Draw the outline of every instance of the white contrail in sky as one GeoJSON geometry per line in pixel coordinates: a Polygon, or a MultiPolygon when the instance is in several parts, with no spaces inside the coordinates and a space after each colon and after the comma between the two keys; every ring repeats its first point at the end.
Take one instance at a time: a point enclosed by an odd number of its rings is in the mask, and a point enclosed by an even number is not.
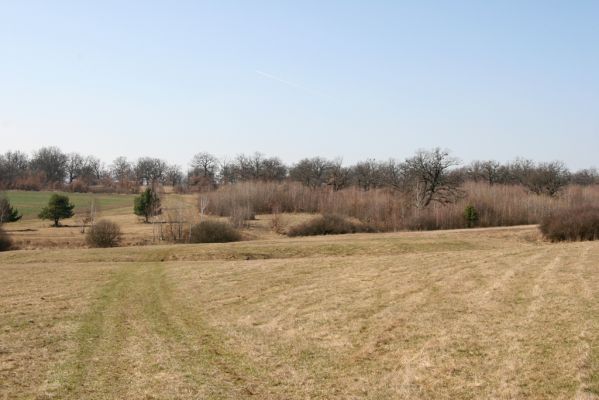
{"type": "Polygon", "coordinates": [[[255,70],[256,73],[266,78],[273,80],[306,92],[317,95],[322,96],[322,94],[313,91],[299,84],[286,80],[265,72],[259,70],[255,70]]]}

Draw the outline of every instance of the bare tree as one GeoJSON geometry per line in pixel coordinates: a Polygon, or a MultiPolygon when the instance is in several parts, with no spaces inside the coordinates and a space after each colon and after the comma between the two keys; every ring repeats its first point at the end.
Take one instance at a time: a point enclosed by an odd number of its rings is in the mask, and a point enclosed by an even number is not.
{"type": "Polygon", "coordinates": [[[0,187],[7,188],[11,188],[15,186],[17,180],[27,174],[29,166],[29,159],[26,153],[18,151],[8,151],[0,156],[0,187]]]}
{"type": "Polygon", "coordinates": [[[44,175],[47,183],[63,183],[66,176],[66,170],[68,158],[58,147],[44,147],[35,152],[31,161],[31,166],[34,171],[44,175]]]}
{"type": "Polygon", "coordinates": [[[352,174],[354,179],[354,183],[363,190],[367,191],[380,185],[381,181],[380,167],[378,162],[373,159],[369,159],[358,163],[352,168],[352,174]]]}
{"type": "Polygon", "coordinates": [[[104,164],[99,158],[92,156],[87,156],[85,160],[85,164],[86,168],[90,171],[90,173],[95,183],[101,179],[104,172],[104,164]]]}
{"type": "Polygon", "coordinates": [[[289,172],[290,177],[295,180],[301,182],[307,186],[315,188],[321,186],[327,182],[327,176],[331,168],[331,162],[321,157],[314,157],[312,158],[302,159],[291,168],[289,172]]]}
{"type": "Polygon", "coordinates": [[[571,175],[571,182],[575,184],[582,185],[588,185],[599,184],[599,171],[595,168],[590,168],[588,169],[583,169],[576,172],[571,175]]]}
{"type": "Polygon", "coordinates": [[[490,160],[486,161],[474,161],[467,167],[466,172],[467,177],[472,180],[477,181],[482,181],[486,182],[491,185],[496,184],[501,182],[502,178],[502,170],[501,165],[497,161],[490,160]]]}
{"type": "Polygon", "coordinates": [[[545,162],[537,164],[525,183],[528,189],[537,194],[546,194],[550,196],[554,196],[565,186],[569,183],[570,177],[570,172],[562,161],[554,161],[552,162],[545,162]]]}
{"type": "Polygon", "coordinates": [[[68,176],[68,181],[70,185],[74,180],[79,177],[79,175],[84,164],[84,158],[80,154],[76,153],[69,153],[67,161],[66,168],[68,176]]]}
{"type": "Polygon", "coordinates": [[[409,186],[408,182],[409,180],[406,166],[402,163],[396,160],[392,159],[380,165],[381,174],[381,178],[384,185],[393,189],[394,190],[404,192],[409,190],[409,186]]]}
{"type": "Polygon", "coordinates": [[[180,185],[183,181],[183,173],[178,165],[168,165],[165,170],[163,179],[165,184],[173,186],[180,185]]]}
{"type": "Polygon", "coordinates": [[[328,174],[327,183],[334,191],[338,191],[350,185],[351,181],[351,169],[343,166],[342,163],[342,159],[338,158],[338,159],[332,161],[330,167],[328,174]]]}
{"type": "Polygon", "coordinates": [[[285,179],[287,175],[287,168],[284,164],[279,158],[275,157],[268,158],[264,158],[262,161],[260,179],[266,181],[281,181],[285,179]]]}
{"type": "Polygon", "coordinates": [[[129,185],[129,183],[134,177],[132,164],[126,159],[127,158],[122,156],[115,159],[112,164],[110,168],[111,174],[113,178],[121,188],[127,188],[129,185]]]}
{"type": "Polygon", "coordinates": [[[137,162],[135,166],[135,174],[137,179],[140,184],[152,185],[161,181],[167,168],[167,164],[163,161],[157,158],[145,157],[141,157],[137,162]]]}
{"type": "Polygon", "coordinates": [[[405,162],[405,166],[407,175],[412,184],[412,191],[414,195],[415,205],[418,208],[426,208],[431,202],[448,203],[453,202],[459,194],[459,189],[455,182],[452,182],[447,173],[451,167],[458,165],[458,160],[450,156],[448,151],[443,151],[438,148],[429,151],[419,150],[414,157],[408,158],[405,162]]]}
{"type": "Polygon", "coordinates": [[[203,152],[195,154],[190,164],[191,166],[191,172],[192,176],[201,177],[214,183],[216,177],[218,164],[218,159],[210,153],[203,152]]]}

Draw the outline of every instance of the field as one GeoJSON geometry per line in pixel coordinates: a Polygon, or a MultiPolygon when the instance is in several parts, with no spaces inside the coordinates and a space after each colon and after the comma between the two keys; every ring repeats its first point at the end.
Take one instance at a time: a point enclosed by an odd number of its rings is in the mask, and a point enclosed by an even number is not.
{"type": "Polygon", "coordinates": [[[366,234],[299,239],[282,238],[217,245],[169,245],[104,249],[23,250],[0,254],[0,399],[183,399],[428,398],[455,399],[484,398],[598,398],[599,389],[599,242],[552,244],[541,241],[534,227],[388,234],[366,234]]]}
{"type": "MultiPolygon", "coordinates": [[[[131,212],[134,195],[106,194],[76,193],[55,192],[59,194],[67,195],[71,201],[75,206],[75,210],[80,212],[88,210],[92,199],[96,199],[96,206],[100,211],[109,212],[113,214],[121,212],[131,212]]],[[[45,191],[38,192],[28,191],[7,191],[3,192],[11,203],[16,206],[23,216],[23,220],[29,220],[36,219],[41,209],[47,205],[49,199],[53,193],[45,191]]]]}
{"type": "MultiPolygon", "coordinates": [[[[34,250],[54,248],[86,248],[85,236],[82,232],[81,217],[89,210],[92,199],[96,202],[97,219],[106,218],[119,224],[123,233],[123,246],[155,244],[158,239],[154,232],[153,224],[143,224],[141,218],[133,214],[133,207],[134,195],[74,193],[65,193],[75,206],[73,218],[61,220],[61,226],[57,228],[51,226],[52,222],[38,219],[37,216],[42,208],[46,205],[52,193],[46,192],[7,191],[3,193],[18,210],[23,214],[23,218],[19,222],[6,224],[3,227],[10,235],[18,249],[34,250]]],[[[196,206],[197,197],[192,195],[171,194],[162,195],[163,218],[165,219],[169,211],[183,209],[186,218],[193,223],[199,222],[199,213],[196,206]]],[[[270,224],[273,215],[256,215],[256,220],[248,221],[249,226],[243,229],[243,235],[245,239],[272,239],[280,236],[272,231],[270,224]]],[[[286,215],[281,218],[286,225],[303,221],[311,216],[307,214],[286,215]]],[[[208,216],[206,218],[227,219],[208,216]]]]}

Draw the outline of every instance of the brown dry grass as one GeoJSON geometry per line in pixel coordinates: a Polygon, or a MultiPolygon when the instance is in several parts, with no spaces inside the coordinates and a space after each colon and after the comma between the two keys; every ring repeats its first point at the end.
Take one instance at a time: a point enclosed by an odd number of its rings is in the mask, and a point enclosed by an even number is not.
{"type": "Polygon", "coordinates": [[[338,398],[596,398],[599,393],[599,242],[552,244],[540,241],[534,228],[391,234],[365,234],[302,239],[279,239],[229,244],[160,246],[107,249],[82,249],[8,252],[0,255],[0,399],[120,399],[271,398],[275,399],[338,398]]]}

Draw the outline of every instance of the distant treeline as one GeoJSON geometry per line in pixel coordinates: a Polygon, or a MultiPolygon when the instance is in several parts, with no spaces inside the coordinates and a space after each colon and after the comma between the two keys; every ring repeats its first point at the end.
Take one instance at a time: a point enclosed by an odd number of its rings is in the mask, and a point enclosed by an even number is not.
{"type": "Polygon", "coordinates": [[[108,164],[93,156],[86,156],[76,153],[66,153],[55,147],[44,147],[30,155],[19,151],[8,151],[0,156],[0,189],[17,189],[28,190],[59,189],[77,191],[99,190],[106,191],[137,191],[140,185],[159,184],[172,186],[181,191],[208,191],[224,185],[251,181],[272,182],[295,181],[312,188],[330,187],[334,191],[352,187],[366,191],[373,189],[388,188],[395,190],[417,187],[420,203],[425,206],[432,201],[442,202],[452,196],[452,188],[469,181],[497,184],[521,185],[533,193],[553,195],[567,184],[590,185],[599,183],[599,173],[596,168],[570,171],[562,161],[536,162],[526,159],[518,159],[504,164],[494,161],[476,161],[464,166],[446,151],[435,149],[428,151],[419,151],[407,159],[382,161],[369,159],[346,166],[338,159],[328,159],[320,157],[305,158],[292,165],[286,165],[279,157],[268,157],[260,153],[248,155],[242,154],[232,158],[218,158],[206,152],[196,154],[185,169],[180,166],[170,164],[159,158],[142,157],[132,162],[120,156],[108,164]]]}

